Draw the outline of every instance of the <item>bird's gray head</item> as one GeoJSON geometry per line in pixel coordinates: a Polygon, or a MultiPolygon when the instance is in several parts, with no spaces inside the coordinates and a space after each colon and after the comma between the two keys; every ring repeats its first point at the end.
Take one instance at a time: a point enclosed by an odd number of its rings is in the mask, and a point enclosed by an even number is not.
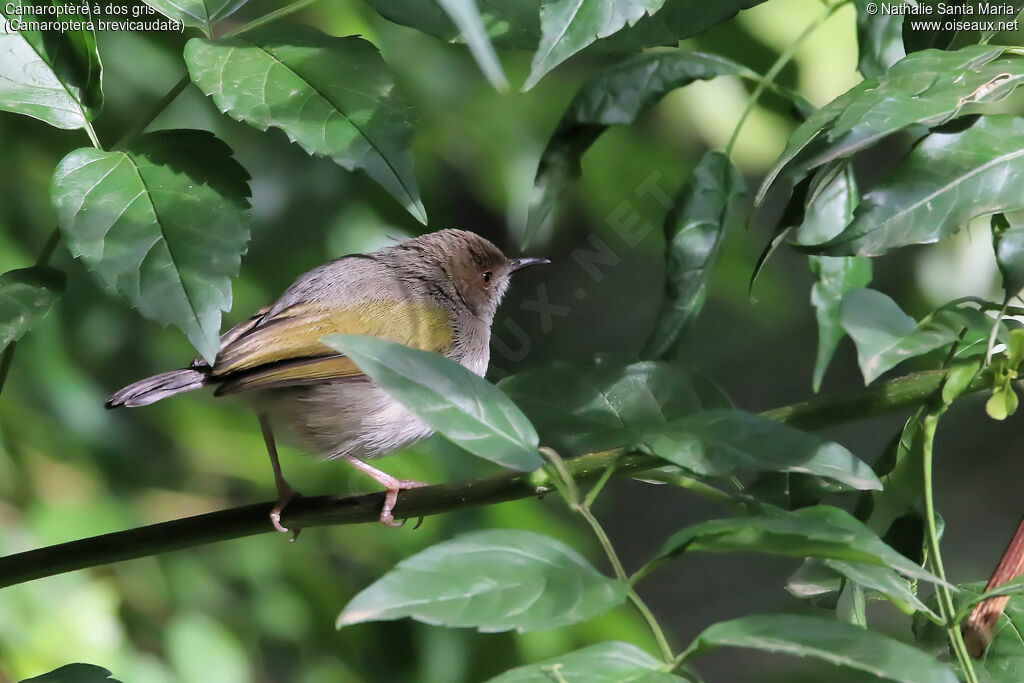
{"type": "Polygon", "coordinates": [[[490,241],[472,232],[452,229],[446,229],[404,241],[394,247],[398,260],[408,265],[408,275],[422,282],[428,281],[439,283],[449,298],[489,325],[508,287],[511,274],[522,267],[550,262],[542,258],[527,258],[509,259],[490,241]]]}

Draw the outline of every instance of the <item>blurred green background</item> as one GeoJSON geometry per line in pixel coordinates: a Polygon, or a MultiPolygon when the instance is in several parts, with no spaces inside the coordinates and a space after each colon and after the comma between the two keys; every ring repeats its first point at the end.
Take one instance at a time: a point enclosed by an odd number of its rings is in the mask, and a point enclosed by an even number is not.
{"type": "MultiPolygon", "coordinates": [[[[295,545],[274,533],[32,582],[0,593],[0,681],[16,681],[76,660],[100,664],[125,683],[358,682],[460,683],[480,681],[513,666],[608,638],[653,648],[649,635],[627,607],[576,628],[523,634],[475,634],[405,621],[334,629],[334,618],[350,597],[414,551],[463,531],[494,526],[541,530],[568,542],[603,567],[591,537],[555,497],[459,511],[430,518],[418,530],[369,525],[308,529],[295,545]]],[[[152,325],[103,291],[62,246],[51,263],[68,272],[68,292],[52,313],[23,340],[0,404],[0,552],[5,553],[272,498],[274,485],[255,418],[242,404],[193,393],[140,410],[107,413],[101,403],[110,392],[139,377],[186,364],[194,354],[181,332],[152,325]]],[[[648,335],[662,294],[662,195],[673,195],[706,148],[723,148],[749,96],[747,83],[724,77],[674,92],[635,126],[613,128],[584,156],[583,177],[564,199],[553,230],[530,250],[554,262],[517,278],[495,325],[491,378],[558,359],[585,359],[596,353],[636,353],[648,335]],[[646,235],[632,247],[621,238],[619,224],[646,235]],[[606,253],[595,267],[580,251],[606,253]]],[[[433,228],[458,227],[477,231],[517,255],[528,197],[541,149],[581,80],[612,56],[574,58],[527,93],[498,94],[487,84],[467,50],[389,23],[358,0],[325,0],[284,21],[307,22],[335,35],[361,34],[379,46],[421,119],[415,141],[417,172],[433,228]]],[[[253,239],[236,284],[226,327],[271,301],[300,273],[333,257],[374,248],[424,230],[374,183],[291,145],[280,131],[262,133],[224,117],[193,87],[155,121],[154,128],[205,127],[227,141],[253,178],[253,239]]],[[[714,275],[710,301],[688,341],[682,358],[720,382],[743,409],[759,410],[808,397],[816,337],[805,259],[780,253],[748,298],[747,279],[767,234],[734,229],[714,275]]],[[[984,580],[1020,518],[1018,422],[992,423],[977,401],[949,416],[940,433],[937,496],[947,525],[945,559],[953,581],[984,580]]],[[[809,609],[781,588],[797,562],[746,555],[692,555],[652,577],[641,590],[679,647],[712,621],[764,611],[809,609]]],[[[31,265],[55,222],[48,195],[50,174],[64,153],[88,143],[82,131],[59,131],[27,118],[2,113],[0,124],[0,271],[31,265]]],[[[963,294],[997,295],[988,229],[982,226],[940,246],[906,250],[876,263],[876,285],[914,314],[963,294]]],[[[106,33],[99,36],[107,104],[96,126],[102,141],[111,143],[182,76],[182,35],[106,33]]],[[[597,507],[629,569],[638,567],[672,531],[723,512],[685,493],[634,482],[614,481],[597,507]]],[[[682,46],[723,54],[762,72],[822,9],[818,0],[772,0],[682,46]]],[[[806,43],[779,79],[820,106],[858,81],[854,12],[847,5],[806,43]]],[[[783,102],[766,96],[740,136],[734,159],[753,187],[781,149],[794,124],[783,102]]],[[[838,680],[839,674],[782,657],[726,652],[701,661],[699,669],[712,681],[838,680]]],[[[438,482],[475,476],[492,470],[436,437],[380,464],[395,476],[438,482]]],[[[287,449],[282,462],[292,486],[309,495],[374,490],[374,484],[340,463],[324,463],[287,449]]],[[[906,417],[894,416],[831,430],[830,434],[870,463],[906,417]]],[[[824,390],[841,391],[861,384],[851,347],[844,341],[824,390]]],[[[512,83],[523,83],[531,55],[513,52],[502,55],[512,83]]],[[[253,0],[224,24],[228,28],[276,8],[276,3],[253,0]]],[[[908,621],[881,605],[870,613],[906,638],[908,621]]]]}

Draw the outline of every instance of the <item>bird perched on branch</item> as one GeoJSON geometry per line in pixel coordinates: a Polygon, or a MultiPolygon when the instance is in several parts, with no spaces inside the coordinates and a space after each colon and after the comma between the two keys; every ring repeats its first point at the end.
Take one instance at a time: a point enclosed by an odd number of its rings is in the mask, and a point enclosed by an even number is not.
{"type": "Polygon", "coordinates": [[[549,262],[538,258],[508,259],[493,243],[471,232],[442,229],[368,254],[351,255],[330,262],[301,275],[277,301],[224,334],[213,366],[199,359],[189,367],[142,379],[113,394],[105,403],[108,408],[145,406],[173,395],[213,384],[216,396],[251,393],[274,472],[278,499],[270,515],[273,525],[282,532],[281,513],[294,494],[281,472],[271,423],[282,425],[308,447],[332,459],[344,459],[385,487],[386,495],[379,521],[395,526],[392,513],[399,491],[424,484],[397,479],[365,462],[370,458],[386,454],[429,436],[431,430],[370,380],[350,359],[319,341],[332,333],[371,335],[442,354],[482,376],[488,367],[491,324],[512,273],[526,266],[549,262]]]}

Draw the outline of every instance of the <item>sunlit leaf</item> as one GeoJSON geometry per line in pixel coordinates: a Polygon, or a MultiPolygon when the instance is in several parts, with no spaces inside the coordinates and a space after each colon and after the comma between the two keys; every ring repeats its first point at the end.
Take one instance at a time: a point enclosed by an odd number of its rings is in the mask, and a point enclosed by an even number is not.
{"type": "Polygon", "coordinates": [[[867,0],[855,0],[857,14],[858,60],[858,69],[864,78],[869,79],[879,77],[906,56],[903,41],[903,25],[904,15],[898,12],[879,11],[877,2],[873,5],[867,0]],[[869,12],[869,5],[875,10],[869,12]]]}
{"type": "Polygon", "coordinates": [[[523,88],[530,89],[548,72],[563,61],[598,39],[607,37],[627,26],[632,26],[645,16],[655,14],[666,0],[542,0],[540,14],[542,36],[531,66],[531,72],[523,88]]]}
{"type": "MultiPolygon", "coordinates": [[[[103,103],[102,82],[102,69],[94,31],[85,28],[62,31],[39,31],[26,28],[37,22],[52,20],[55,15],[30,11],[34,7],[47,7],[49,3],[33,4],[18,0],[0,3],[0,13],[6,26],[18,22],[19,30],[0,32],[0,109],[34,117],[58,128],[71,129],[83,127],[99,113],[103,103]]],[[[84,7],[84,13],[62,15],[84,24],[91,20],[90,3],[74,0],[69,4],[84,7]]]]}
{"type": "Polygon", "coordinates": [[[584,621],[604,613],[625,601],[627,588],[622,582],[603,576],[571,548],[552,538],[528,531],[497,529],[468,533],[430,547],[402,561],[390,572],[354,597],[338,617],[337,627],[370,621],[390,620],[409,617],[426,623],[454,627],[473,627],[484,632],[554,628],[584,621]]]}
{"type": "Polygon", "coordinates": [[[231,15],[244,5],[249,0],[144,0],[145,3],[168,17],[176,20],[187,26],[199,28],[208,36],[212,35],[214,25],[219,21],[231,15]]]}
{"type": "Polygon", "coordinates": [[[600,72],[584,82],[559,122],[541,157],[534,184],[524,242],[531,242],[548,219],[557,202],[572,179],[579,177],[581,157],[610,125],[633,123],[640,114],[655,104],[668,92],[698,80],[708,80],[718,76],[744,74],[751,78],[757,76],[741,65],[719,56],[692,52],[660,52],[635,57],[600,72]]]}
{"type": "Polygon", "coordinates": [[[84,148],[73,151],[60,162],[52,179],[51,196],[66,244],[107,289],[117,293],[149,319],[181,328],[204,357],[211,363],[219,348],[220,313],[231,308],[231,277],[237,273],[249,239],[249,175],[232,157],[231,150],[210,132],[190,130],[164,130],[139,137],[122,150],[110,152],[84,148]]]}
{"type": "Polygon", "coordinates": [[[395,85],[394,77],[374,45],[358,37],[335,38],[310,27],[274,27],[252,31],[232,39],[192,39],[186,44],[184,55],[193,82],[214,100],[220,110],[259,129],[279,128],[310,154],[329,157],[348,170],[362,170],[378,182],[421,222],[427,222],[413,168],[411,146],[414,113],[395,85]]]}
{"type": "Polygon", "coordinates": [[[723,476],[737,470],[791,472],[813,475],[836,481],[856,489],[880,489],[881,485],[869,466],[842,446],[776,421],[753,414],[735,410],[711,410],[673,421],[660,428],[650,428],[643,441],[655,455],[698,474],[710,476],[723,476]]]}
{"type": "Polygon", "coordinates": [[[826,254],[876,256],[902,246],[935,242],[954,234],[973,217],[1024,208],[1024,198],[1011,178],[1024,171],[1024,119],[1006,115],[981,116],[967,127],[936,131],[929,135],[878,185],[865,195],[850,224],[832,240],[808,249],[826,254]]]}
{"type": "Polygon", "coordinates": [[[370,336],[333,334],[323,338],[324,343],[348,356],[369,376],[395,399],[426,424],[453,442],[478,456],[507,467],[522,470],[534,470],[544,463],[538,452],[539,437],[530,421],[508,397],[490,383],[459,364],[438,354],[408,347],[394,342],[370,336]]]}
{"type": "Polygon", "coordinates": [[[665,220],[666,249],[667,253],[665,293],[657,324],[646,345],[645,356],[663,357],[675,346],[681,334],[698,315],[707,296],[708,281],[728,224],[730,206],[747,190],[742,177],[724,153],[712,151],[706,153],[682,188],[665,220]]]}
{"type": "Polygon", "coordinates": [[[542,369],[524,372],[502,380],[498,385],[534,423],[546,444],[565,454],[580,454],[614,447],[641,443],[648,431],[665,426],[669,420],[707,409],[730,407],[725,396],[708,388],[706,380],[694,376],[683,367],[663,362],[645,362],[629,364],[599,362],[594,364],[557,363],[542,369]]]}
{"type": "Polygon", "coordinates": [[[905,130],[920,138],[929,129],[951,120],[967,106],[995,102],[1007,96],[1024,78],[1024,59],[1012,55],[1002,56],[1007,48],[998,46],[972,46],[952,52],[929,50],[908,55],[879,78],[865,80],[814,113],[791,135],[779,160],[763,181],[757,197],[758,204],[777,180],[789,178],[793,183],[811,169],[833,160],[845,159],[895,133],[905,130]]]}
{"type": "Polygon", "coordinates": [[[0,275],[0,351],[25,334],[40,319],[46,315],[63,293],[66,279],[63,272],[50,268],[39,266],[10,271],[0,275]]]}
{"type": "Polygon", "coordinates": [[[590,646],[532,664],[516,668],[490,679],[485,683],[551,683],[555,681],[562,683],[668,683],[686,680],[660,670],[665,664],[633,645],[620,642],[607,642],[590,646]]]}
{"type": "Polygon", "coordinates": [[[866,672],[882,679],[904,683],[957,683],[958,679],[951,668],[917,649],[883,634],[831,619],[798,615],[774,614],[749,616],[715,624],[703,631],[687,649],[686,660],[721,647],[738,647],[819,659],[834,665],[866,672]]]}
{"type": "Polygon", "coordinates": [[[666,558],[693,551],[721,552],[752,551],[795,557],[813,557],[886,566],[905,576],[935,582],[939,581],[935,576],[886,545],[874,532],[843,510],[830,506],[813,506],[791,512],[781,511],[754,516],[713,520],[697,524],[679,531],[668,540],[659,553],[659,557],[666,558]]]}

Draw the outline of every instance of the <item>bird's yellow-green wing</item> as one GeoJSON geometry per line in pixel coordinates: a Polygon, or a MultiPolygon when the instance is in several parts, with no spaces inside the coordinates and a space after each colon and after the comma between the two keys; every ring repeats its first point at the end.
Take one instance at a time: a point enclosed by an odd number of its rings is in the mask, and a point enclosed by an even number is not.
{"type": "Polygon", "coordinates": [[[211,374],[213,378],[223,380],[218,394],[268,388],[315,383],[327,380],[362,375],[355,363],[320,342],[324,336],[335,333],[377,336],[420,349],[444,353],[452,348],[454,336],[450,314],[443,307],[427,304],[381,300],[362,302],[342,307],[331,307],[325,303],[301,304],[287,308],[239,335],[222,348],[211,374]]]}

